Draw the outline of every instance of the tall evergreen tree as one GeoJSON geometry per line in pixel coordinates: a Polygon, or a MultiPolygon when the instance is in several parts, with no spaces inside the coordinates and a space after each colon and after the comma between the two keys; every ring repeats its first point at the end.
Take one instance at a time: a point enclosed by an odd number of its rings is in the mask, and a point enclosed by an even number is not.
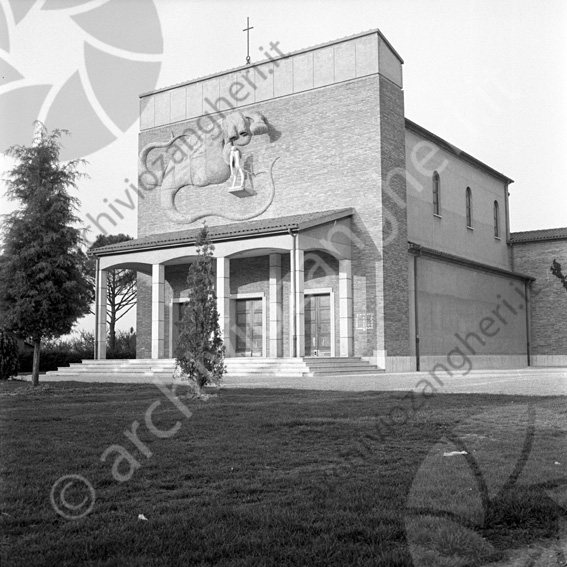
{"type": "Polygon", "coordinates": [[[5,217],[2,233],[4,258],[0,265],[0,315],[5,326],[23,338],[29,339],[34,345],[34,354],[32,384],[37,387],[39,380],[39,361],[41,341],[69,333],[77,319],[88,313],[93,294],[86,276],[87,257],[81,249],[81,231],[73,226],[79,219],[74,215],[79,202],[66,191],[70,187],[76,188],[77,181],[84,175],[77,170],[84,160],[75,160],[65,163],[59,161],[61,135],[68,133],[64,130],[54,130],[50,133],[39,122],[32,146],[13,146],[6,151],[17,163],[7,174],[7,198],[19,202],[20,208],[5,217]]]}
{"type": "Polygon", "coordinates": [[[189,290],[188,295],[188,302],[179,325],[180,334],[176,354],[177,365],[186,377],[193,382],[200,396],[203,387],[212,383],[219,384],[225,371],[224,358],[224,346],[219,325],[219,321],[213,264],[213,255],[214,247],[211,243],[206,225],[204,225],[196,240],[197,254],[196,260],[190,265],[187,280],[189,290]]]}

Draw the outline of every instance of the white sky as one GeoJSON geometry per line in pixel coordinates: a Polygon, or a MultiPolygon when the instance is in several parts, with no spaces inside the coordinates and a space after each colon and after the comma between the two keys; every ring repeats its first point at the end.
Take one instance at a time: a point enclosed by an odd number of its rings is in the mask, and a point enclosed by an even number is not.
{"type": "MultiPolygon", "coordinates": [[[[244,64],[246,55],[246,16],[251,18],[250,51],[253,62],[263,58],[258,48],[277,41],[282,52],[290,52],[378,27],[403,58],[406,116],[516,181],[510,186],[511,229],[515,231],[567,226],[567,200],[563,169],[567,161],[567,0],[155,0],[164,39],[164,49],[157,87],[174,84],[244,64]]],[[[65,11],[34,11],[11,31],[11,52],[0,49],[0,56],[24,75],[27,82],[63,84],[80,63],[84,33],[71,28],[65,11]]],[[[124,198],[125,178],[136,179],[137,123],[105,148],[86,157],[90,179],[82,182],[78,195],[82,203],[81,214],[96,215],[108,209],[104,199],[124,198]]],[[[124,219],[109,231],[136,235],[136,211],[124,211],[124,219]]],[[[47,0],[51,6],[65,7],[77,4],[94,8],[107,0],[47,0]]],[[[124,24],[124,34],[137,25],[136,0],[109,0],[132,4],[131,20],[124,24]]],[[[0,0],[0,8],[10,21],[11,4],[28,0],[0,0]]],[[[2,212],[8,212],[13,206],[0,196],[2,212]]],[[[4,171],[10,163],[0,155],[0,168],[4,171]]],[[[22,124],[22,131],[28,129],[31,142],[32,124],[22,124]]],[[[0,84],[0,96],[12,86],[0,84]]],[[[133,97],[131,103],[137,110],[139,101],[133,97]]],[[[0,129],[6,117],[0,114],[0,129]]]]}

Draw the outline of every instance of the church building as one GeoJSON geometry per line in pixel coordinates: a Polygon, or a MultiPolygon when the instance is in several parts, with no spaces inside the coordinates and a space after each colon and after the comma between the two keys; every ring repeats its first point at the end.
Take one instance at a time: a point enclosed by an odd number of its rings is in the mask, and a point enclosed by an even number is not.
{"type": "Polygon", "coordinates": [[[137,239],[97,249],[97,357],[105,358],[106,272],[114,267],[136,270],[138,276],[137,357],[144,359],[174,359],[178,334],[177,325],[187,298],[187,268],[197,255],[195,240],[205,221],[215,248],[216,292],[227,357],[260,357],[274,359],[305,357],[358,357],[386,371],[430,370],[439,367],[463,373],[473,368],[506,368],[567,363],[567,334],[547,331],[545,313],[552,301],[566,325],[567,299],[560,281],[548,272],[553,259],[567,261],[567,228],[510,235],[510,178],[405,117],[402,58],[378,29],[285,55],[274,42],[265,52],[266,60],[141,95],[137,239]]]}

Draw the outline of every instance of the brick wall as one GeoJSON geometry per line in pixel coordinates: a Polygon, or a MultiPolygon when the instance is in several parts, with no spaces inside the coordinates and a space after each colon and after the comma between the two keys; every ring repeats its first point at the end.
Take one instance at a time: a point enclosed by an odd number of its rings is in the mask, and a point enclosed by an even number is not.
{"type": "Polygon", "coordinates": [[[136,339],[136,358],[142,359],[151,358],[151,276],[137,272],[137,316],[136,339]]]}
{"type": "Polygon", "coordinates": [[[382,205],[383,280],[384,346],[388,357],[409,355],[409,311],[408,278],[407,209],[405,168],[405,132],[403,94],[399,88],[383,77],[380,81],[380,118],[382,205]]]}
{"type": "Polygon", "coordinates": [[[567,292],[561,284],[560,280],[549,271],[554,259],[562,265],[563,274],[567,273],[567,240],[546,240],[537,242],[521,243],[514,243],[512,249],[512,258],[514,271],[537,278],[531,287],[531,353],[535,356],[544,355],[565,357],[563,364],[567,364],[567,292]]]}
{"type": "MultiPolygon", "coordinates": [[[[356,243],[353,252],[353,266],[355,311],[372,315],[374,322],[372,329],[357,330],[356,354],[373,356],[376,350],[376,328],[378,324],[376,263],[379,259],[380,225],[380,159],[379,77],[375,75],[255,105],[254,109],[263,113],[273,127],[271,138],[266,135],[257,137],[243,150],[243,159],[254,158],[247,165],[257,173],[262,172],[278,156],[273,172],[276,191],[272,204],[260,218],[269,218],[298,213],[345,207],[354,207],[353,228],[356,243]]],[[[253,197],[239,199],[229,194],[225,186],[181,189],[176,203],[181,211],[200,211],[214,203],[222,210],[236,214],[248,212],[262,203],[267,193],[266,175],[258,175],[255,180],[253,197]]],[[[171,222],[162,214],[157,190],[143,193],[139,207],[140,235],[178,230],[185,227],[171,222]]],[[[163,141],[196,124],[194,120],[145,131],[140,134],[140,148],[150,141],[163,141]]],[[[206,221],[210,226],[230,222],[211,215],[206,221]]],[[[288,314],[285,310],[284,319],[286,326],[288,314]]],[[[200,221],[186,227],[200,225],[200,221]]]]}
{"type": "MultiPolygon", "coordinates": [[[[351,207],[359,208],[363,217],[372,198],[376,196],[379,167],[379,75],[367,77],[253,105],[249,108],[263,113],[272,126],[271,136],[265,135],[254,137],[251,143],[242,149],[243,163],[258,176],[253,179],[255,194],[242,199],[228,193],[229,183],[201,188],[185,187],[178,193],[176,204],[179,210],[187,215],[214,211],[226,214],[245,216],[265,203],[268,192],[266,171],[274,159],[278,158],[273,170],[276,191],[274,200],[266,212],[257,218],[271,218],[303,212],[314,212],[332,208],[351,207]]],[[[201,226],[202,220],[186,225],[177,224],[169,220],[161,209],[158,189],[141,191],[138,210],[139,236],[201,226]]],[[[197,120],[189,120],[141,132],[139,139],[140,149],[150,142],[164,142],[188,129],[198,129],[197,120]]],[[[213,130],[218,121],[230,111],[208,115],[202,119],[213,130]]],[[[169,159],[163,150],[156,149],[149,154],[148,164],[169,159]]],[[[234,222],[217,216],[207,216],[206,221],[209,226],[234,222]]],[[[190,137],[189,142],[196,145],[196,140],[190,137]]]]}
{"type": "MultiPolygon", "coordinates": [[[[355,355],[372,357],[386,350],[389,356],[408,356],[407,225],[405,207],[399,207],[399,200],[405,201],[405,180],[399,176],[388,179],[389,170],[405,167],[405,137],[403,107],[403,93],[399,87],[378,74],[252,105],[252,109],[263,112],[271,126],[270,135],[256,136],[243,150],[243,161],[256,175],[253,179],[253,195],[240,199],[227,191],[229,184],[202,188],[186,187],[179,192],[176,202],[177,209],[187,215],[209,211],[243,215],[263,205],[269,194],[267,170],[277,157],[273,170],[275,195],[270,207],[259,218],[272,218],[286,215],[347,207],[356,209],[352,219],[353,241],[352,269],[355,327],[354,331],[355,355]],[[383,208],[387,208],[395,220],[397,234],[382,255],[382,243],[391,228],[383,223],[383,208]],[[387,182],[394,189],[395,198],[380,189],[387,182]]],[[[160,209],[159,189],[142,192],[139,204],[139,236],[200,226],[201,220],[189,225],[179,225],[169,220],[160,209]]],[[[197,128],[195,119],[143,131],[140,135],[140,149],[149,142],[163,142],[189,128],[197,128]]],[[[234,221],[208,215],[206,219],[209,227],[234,221]]],[[[222,116],[218,113],[201,118],[212,127],[222,116]]],[[[150,156],[149,163],[160,159],[157,149],[150,156]]],[[[286,325],[288,315],[284,310],[286,325]]]]}

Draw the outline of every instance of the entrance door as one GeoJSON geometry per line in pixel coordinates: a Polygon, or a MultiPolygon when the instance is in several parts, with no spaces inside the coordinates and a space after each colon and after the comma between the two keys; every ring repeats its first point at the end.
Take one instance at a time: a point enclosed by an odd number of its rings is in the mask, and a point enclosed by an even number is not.
{"type": "Polygon", "coordinates": [[[304,314],[305,312],[305,352],[306,356],[331,356],[331,307],[330,294],[323,294],[321,295],[305,295],[304,299],[305,303],[304,314]]]}
{"type": "Polygon", "coordinates": [[[262,299],[238,299],[236,302],[236,356],[263,356],[263,318],[262,299]]]}

